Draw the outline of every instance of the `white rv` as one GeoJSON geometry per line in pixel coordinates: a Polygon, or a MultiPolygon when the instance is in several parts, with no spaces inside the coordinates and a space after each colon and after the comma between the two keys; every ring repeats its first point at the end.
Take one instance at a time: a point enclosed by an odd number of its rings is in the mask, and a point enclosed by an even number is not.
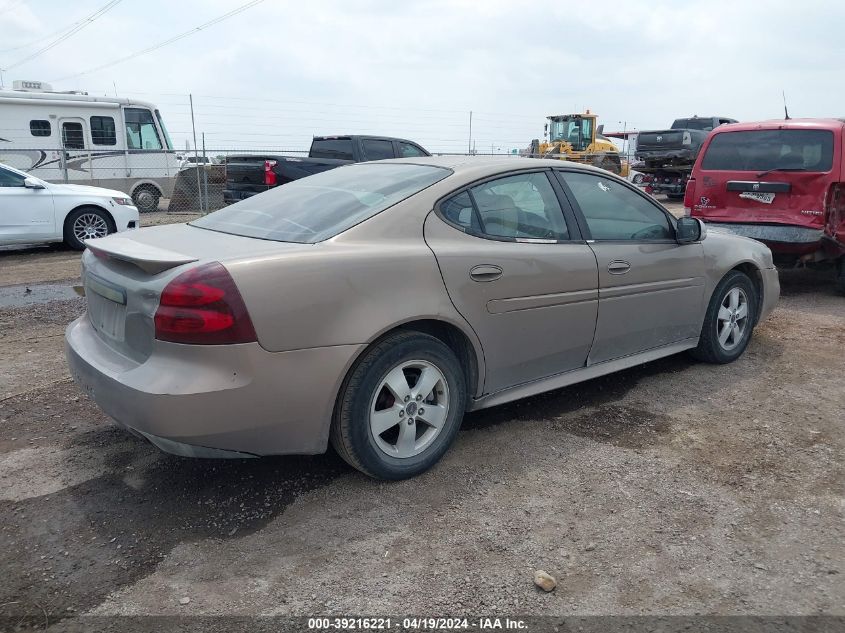
{"type": "Polygon", "coordinates": [[[72,92],[53,92],[50,86],[42,82],[28,81],[14,81],[12,90],[0,90],[0,162],[30,173],[46,181],[86,184],[129,192],[140,212],[157,210],[160,197],[170,198],[180,165],[158,108],[153,104],[128,98],[91,96],[86,93],[72,92]]]}

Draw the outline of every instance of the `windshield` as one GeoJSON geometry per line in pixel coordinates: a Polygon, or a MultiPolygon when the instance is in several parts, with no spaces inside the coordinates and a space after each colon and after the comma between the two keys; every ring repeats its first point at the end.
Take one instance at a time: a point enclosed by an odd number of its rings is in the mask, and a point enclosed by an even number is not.
{"type": "Polygon", "coordinates": [[[592,141],[592,119],[586,118],[575,117],[556,120],[550,120],[550,142],[565,141],[572,145],[575,150],[581,150],[586,148],[592,141]]]}
{"type": "Polygon", "coordinates": [[[167,149],[173,149],[171,138],[158,109],[155,109],[155,115],[157,120],[165,138],[167,149]]]}
{"type": "Polygon", "coordinates": [[[452,170],[440,167],[409,164],[361,164],[341,167],[289,183],[241,201],[190,223],[194,226],[237,235],[285,242],[314,243],[331,238],[450,175],[452,170]]]}
{"type": "Polygon", "coordinates": [[[691,118],[693,119],[679,119],[674,122],[672,126],[673,129],[689,129],[707,131],[711,131],[713,128],[713,123],[712,119],[691,118]]]}
{"type": "Polygon", "coordinates": [[[779,129],[726,132],[714,136],[702,161],[701,169],[708,170],[750,171],[762,172],[777,169],[822,172],[828,171],[832,168],[834,136],[830,130],[779,129]]]}

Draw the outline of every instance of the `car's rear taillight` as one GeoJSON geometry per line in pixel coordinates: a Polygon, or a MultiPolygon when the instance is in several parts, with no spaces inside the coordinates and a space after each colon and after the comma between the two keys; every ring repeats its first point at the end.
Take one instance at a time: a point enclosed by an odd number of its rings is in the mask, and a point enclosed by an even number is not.
{"type": "Polygon", "coordinates": [[[167,285],[161,295],[159,305],[154,318],[156,339],[169,342],[189,344],[229,344],[255,342],[257,338],[252,322],[242,298],[230,274],[219,262],[212,262],[187,271],[179,275],[167,285]]]}
{"type": "Polygon", "coordinates": [[[684,199],[684,211],[686,216],[690,216],[692,211],[693,203],[695,194],[696,180],[691,177],[686,184],[684,199]]]}
{"type": "Polygon", "coordinates": [[[277,163],[277,161],[273,160],[264,160],[264,184],[268,186],[276,186],[277,182],[277,178],[276,174],[273,170],[277,163]]]}

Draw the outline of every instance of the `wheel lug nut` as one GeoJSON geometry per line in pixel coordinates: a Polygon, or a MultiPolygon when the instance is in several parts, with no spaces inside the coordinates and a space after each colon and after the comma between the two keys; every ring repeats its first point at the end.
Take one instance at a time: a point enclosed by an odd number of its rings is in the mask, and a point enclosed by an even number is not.
{"type": "Polygon", "coordinates": [[[407,394],[404,398],[404,401],[407,402],[410,400],[410,396],[408,395],[407,394]]]}
{"type": "Polygon", "coordinates": [[[400,417],[404,417],[405,413],[404,409],[399,411],[399,415],[400,417]]]}
{"type": "Polygon", "coordinates": [[[425,412],[424,408],[419,408],[418,413],[419,414],[421,415],[425,413],[425,412]]]}
{"type": "Polygon", "coordinates": [[[415,401],[419,401],[423,398],[420,397],[422,396],[418,394],[415,399],[417,400],[415,401]]]}
{"type": "Polygon", "coordinates": [[[409,424],[407,425],[412,425],[414,422],[414,418],[408,418],[407,423],[409,424]]]}

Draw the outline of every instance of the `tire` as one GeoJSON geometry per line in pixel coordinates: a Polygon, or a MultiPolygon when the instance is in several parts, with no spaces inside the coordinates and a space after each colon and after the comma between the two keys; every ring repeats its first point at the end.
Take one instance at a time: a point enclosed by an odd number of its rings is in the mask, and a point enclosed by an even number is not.
{"type": "Polygon", "coordinates": [[[741,356],[749,343],[757,317],[758,296],[751,279],[744,273],[735,270],[728,273],[717,286],[712,296],[706,312],[698,346],[690,353],[696,358],[707,363],[724,364],[732,362],[741,356]],[[737,310],[733,315],[734,309],[734,299],[737,305],[737,310]],[[729,327],[731,331],[726,332],[724,327],[729,327]],[[744,317],[734,316],[743,313],[744,317]],[[723,334],[724,342],[719,337],[723,334]],[[744,304],[745,310],[741,311],[744,304]]]}
{"type": "Polygon", "coordinates": [[[141,185],[133,192],[132,197],[133,202],[140,213],[148,213],[157,211],[161,195],[158,189],[150,185],[141,185]]]}
{"type": "Polygon", "coordinates": [[[599,162],[598,167],[605,170],[617,175],[621,174],[621,164],[616,160],[610,157],[605,157],[599,162]]]}
{"type": "Polygon", "coordinates": [[[365,352],[344,381],[336,405],[330,436],[331,443],[340,456],[353,467],[374,478],[397,480],[413,477],[427,470],[439,460],[453,442],[462,422],[466,403],[466,380],[460,364],[453,351],[437,338],[417,332],[407,331],[391,335],[376,343],[365,352]],[[426,394],[417,394],[415,388],[424,373],[426,377],[426,394]]]}
{"type": "Polygon", "coordinates": [[[669,200],[673,200],[675,201],[679,200],[683,200],[685,196],[684,194],[668,193],[666,195],[669,200]]]}
{"type": "Polygon", "coordinates": [[[837,273],[836,276],[836,286],[838,290],[841,294],[845,294],[845,256],[839,258],[836,268],[837,273]]]}
{"type": "Polygon", "coordinates": [[[64,242],[71,248],[77,250],[85,250],[84,240],[101,237],[115,232],[116,228],[113,220],[107,212],[97,207],[81,207],[67,216],[64,226],[64,242]]]}

